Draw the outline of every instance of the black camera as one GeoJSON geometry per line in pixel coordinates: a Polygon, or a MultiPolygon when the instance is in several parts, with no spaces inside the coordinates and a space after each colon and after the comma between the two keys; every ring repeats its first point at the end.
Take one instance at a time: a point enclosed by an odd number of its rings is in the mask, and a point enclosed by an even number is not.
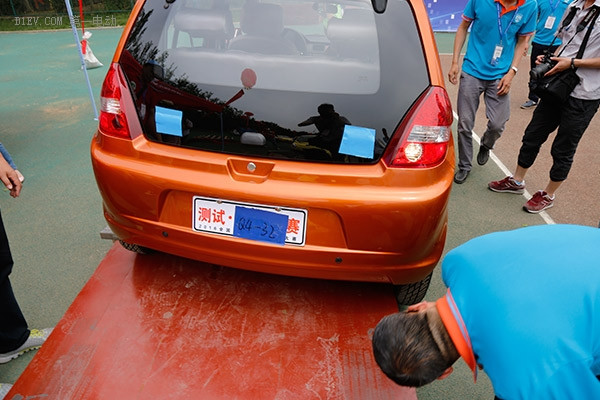
{"type": "Polygon", "coordinates": [[[530,76],[532,80],[537,81],[544,79],[544,75],[556,65],[556,62],[549,59],[553,56],[551,52],[547,50],[544,51],[544,56],[540,64],[539,64],[530,70],[530,76]]]}

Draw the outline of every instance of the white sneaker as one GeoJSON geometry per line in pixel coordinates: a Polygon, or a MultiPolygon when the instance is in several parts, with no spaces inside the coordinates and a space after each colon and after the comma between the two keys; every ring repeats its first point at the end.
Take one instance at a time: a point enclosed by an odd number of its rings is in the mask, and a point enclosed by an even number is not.
{"type": "Polygon", "coordinates": [[[0,383],[0,400],[4,399],[4,398],[8,393],[12,387],[13,386],[12,384],[4,383],[0,383]]]}
{"type": "Polygon", "coordinates": [[[0,365],[8,362],[31,350],[39,349],[46,340],[54,328],[46,328],[41,330],[36,329],[32,329],[28,338],[23,345],[16,349],[7,353],[0,353],[0,365]]]}

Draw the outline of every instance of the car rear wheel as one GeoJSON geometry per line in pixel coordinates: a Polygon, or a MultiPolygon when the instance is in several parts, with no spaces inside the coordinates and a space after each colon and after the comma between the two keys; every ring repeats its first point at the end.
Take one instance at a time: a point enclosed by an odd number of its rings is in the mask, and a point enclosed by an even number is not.
{"type": "Polygon", "coordinates": [[[120,244],[126,249],[133,252],[140,254],[149,254],[154,252],[152,249],[135,244],[128,243],[122,240],[119,240],[120,244]]]}
{"type": "Polygon", "coordinates": [[[402,285],[394,285],[394,292],[398,306],[401,309],[408,305],[415,304],[423,300],[428,289],[429,288],[432,276],[431,272],[427,277],[420,281],[413,283],[402,285]]]}

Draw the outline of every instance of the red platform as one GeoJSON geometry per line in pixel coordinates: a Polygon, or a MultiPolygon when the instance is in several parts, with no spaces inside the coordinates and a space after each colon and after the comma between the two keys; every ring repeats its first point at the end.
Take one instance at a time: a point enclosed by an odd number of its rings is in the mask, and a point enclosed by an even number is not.
{"type": "Polygon", "coordinates": [[[375,363],[371,352],[370,332],[382,316],[397,311],[391,288],[382,285],[292,278],[229,269],[162,254],[142,256],[129,252],[116,243],[111,249],[61,320],[44,346],[39,350],[6,398],[13,400],[26,398],[67,399],[228,399],[308,400],[313,399],[416,399],[416,390],[398,387],[384,376],[375,363]]]}

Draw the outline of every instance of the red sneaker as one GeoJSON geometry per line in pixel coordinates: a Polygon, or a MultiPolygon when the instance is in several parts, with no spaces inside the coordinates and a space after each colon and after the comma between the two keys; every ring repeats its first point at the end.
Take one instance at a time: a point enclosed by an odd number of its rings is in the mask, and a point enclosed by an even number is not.
{"type": "Polygon", "coordinates": [[[524,210],[531,213],[538,213],[542,211],[552,207],[554,201],[554,197],[551,198],[545,191],[541,191],[536,192],[532,197],[523,207],[524,210]]]}
{"type": "Polygon", "coordinates": [[[524,182],[520,183],[520,184],[516,182],[512,176],[508,176],[503,179],[499,181],[493,181],[488,184],[489,189],[495,192],[504,192],[509,193],[520,194],[524,193],[525,186],[524,182]]]}

